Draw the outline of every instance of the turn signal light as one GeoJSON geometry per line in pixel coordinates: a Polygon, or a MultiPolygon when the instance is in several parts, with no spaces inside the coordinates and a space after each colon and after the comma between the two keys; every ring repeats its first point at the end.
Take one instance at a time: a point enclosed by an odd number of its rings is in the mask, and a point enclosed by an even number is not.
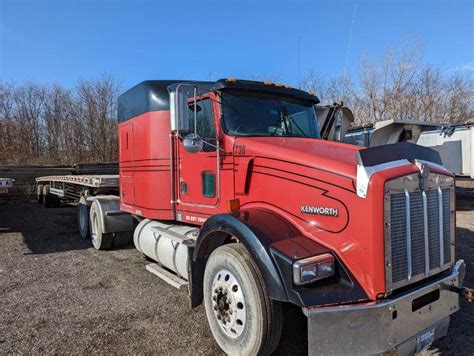
{"type": "Polygon", "coordinates": [[[229,212],[236,212],[240,210],[240,200],[238,199],[229,199],[231,200],[227,200],[227,208],[229,212]]]}
{"type": "Polygon", "coordinates": [[[293,263],[293,279],[295,285],[303,285],[311,283],[321,279],[327,278],[332,276],[335,272],[335,263],[334,258],[331,254],[327,253],[321,255],[309,257],[304,259],[299,260],[293,263]]]}

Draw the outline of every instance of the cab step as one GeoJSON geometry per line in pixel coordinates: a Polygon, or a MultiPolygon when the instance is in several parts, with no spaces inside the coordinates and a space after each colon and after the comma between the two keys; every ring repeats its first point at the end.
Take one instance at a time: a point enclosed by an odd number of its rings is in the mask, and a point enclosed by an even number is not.
{"type": "Polygon", "coordinates": [[[180,289],[188,285],[188,282],[184,279],[169,271],[160,266],[156,263],[153,263],[146,265],[146,269],[150,272],[154,274],[172,286],[178,289],[180,289]]]}

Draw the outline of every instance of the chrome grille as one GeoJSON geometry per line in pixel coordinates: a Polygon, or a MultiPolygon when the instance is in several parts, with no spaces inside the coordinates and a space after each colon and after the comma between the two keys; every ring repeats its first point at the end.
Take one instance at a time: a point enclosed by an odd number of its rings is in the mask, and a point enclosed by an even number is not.
{"type": "Polygon", "coordinates": [[[392,278],[393,282],[397,282],[406,278],[407,274],[407,255],[406,220],[405,194],[395,194],[391,196],[391,261],[398,261],[392,264],[392,278]]]}
{"type": "MultiPolygon", "coordinates": [[[[451,224],[453,219],[450,218],[451,195],[449,190],[445,189],[442,192],[442,197],[443,203],[442,207],[443,215],[443,235],[447,237],[451,235],[451,231],[450,222],[451,224]]],[[[452,260],[451,253],[453,249],[448,238],[445,238],[444,245],[444,264],[448,263],[452,260]]]]}
{"type": "Polygon", "coordinates": [[[385,240],[386,262],[386,275],[387,289],[390,291],[400,287],[420,280],[448,268],[452,262],[454,234],[454,201],[452,197],[454,193],[454,181],[451,177],[434,174],[430,174],[428,179],[423,182],[425,186],[421,186],[419,175],[411,175],[387,182],[385,189],[385,240]]]}
{"type": "Polygon", "coordinates": [[[441,256],[439,233],[440,235],[439,226],[440,228],[439,219],[440,214],[439,210],[438,191],[428,191],[427,194],[428,225],[429,247],[429,268],[433,269],[440,266],[440,254],[441,256]]]}
{"type": "Polygon", "coordinates": [[[412,271],[411,276],[417,275],[424,272],[425,261],[424,242],[425,238],[424,233],[424,219],[423,202],[422,191],[409,193],[410,199],[409,205],[410,209],[411,244],[411,253],[412,271]]]}

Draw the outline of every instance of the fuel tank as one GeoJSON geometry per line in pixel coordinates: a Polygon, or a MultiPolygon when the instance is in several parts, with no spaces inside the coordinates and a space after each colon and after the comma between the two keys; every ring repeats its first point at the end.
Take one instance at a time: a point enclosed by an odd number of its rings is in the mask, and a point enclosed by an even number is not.
{"type": "Polygon", "coordinates": [[[188,247],[198,235],[199,229],[195,227],[185,225],[167,224],[152,220],[146,219],[139,223],[134,232],[134,244],[137,250],[156,262],[163,267],[167,268],[181,277],[188,280],[188,247]]]}

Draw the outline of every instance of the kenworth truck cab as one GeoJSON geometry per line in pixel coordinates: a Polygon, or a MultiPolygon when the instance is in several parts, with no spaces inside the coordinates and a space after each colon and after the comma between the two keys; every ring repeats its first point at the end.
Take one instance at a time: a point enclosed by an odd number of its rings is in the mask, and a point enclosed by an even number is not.
{"type": "Polygon", "coordinates": [[[90,219],[92,242],[97,249],[109,248],[133,230],[133,241],[138,250],[155,262],[146,268],[176,287],[187,286],[192,307],[204,304],[211,331],[220,347],[228,354],[270,354],[280,342],[283,303],[291,303],[301,307],[308,320],[308,353],[313,354],[374,354],[388,352],[411,354],[421,351],[447,332],[450,315],[459,310],[459,296],[470,294],[463,286],[465,263],[454,258],[455,220],[454,177],[442,165],[438,154],[433,150],[408,143],[403,143],[364,149],[360,147],[321,139],[315,107],[319,100],[315,95],[283,85],[232,79],[210,82],[176,81],[145,81],[123,93],[118,100],[119,139],[119,197],[97,196],[80,200],[79,217],[83,224],[90,219]]]}

